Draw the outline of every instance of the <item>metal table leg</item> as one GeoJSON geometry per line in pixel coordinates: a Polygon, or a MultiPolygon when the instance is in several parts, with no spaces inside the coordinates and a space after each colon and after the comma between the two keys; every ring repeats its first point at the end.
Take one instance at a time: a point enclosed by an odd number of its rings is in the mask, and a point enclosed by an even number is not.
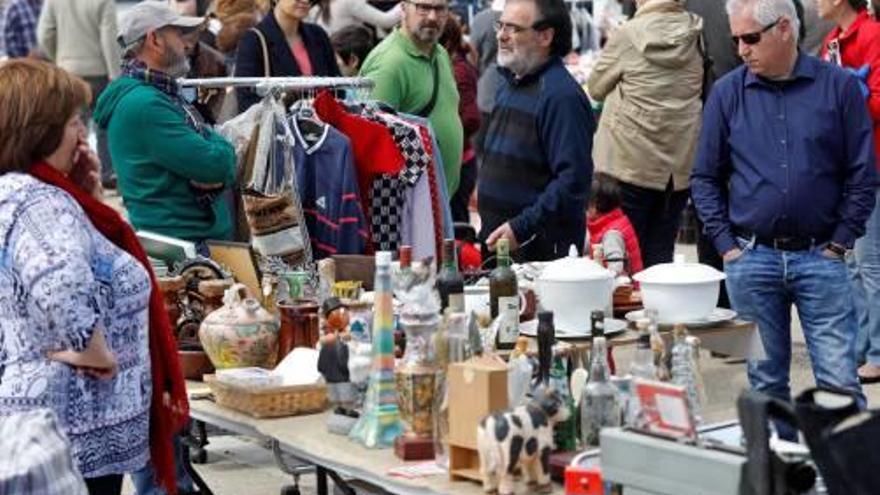
{"type": "Polygon", "coordinates": [[[192,427],[193,423],[192,420],[181,434],[183,444],[179,454],[184,468],[193,481],[198,490],[198,495],[213,495],[212,491],[194,468],[192,464],[190,453],[190,448],[195,447],[201,448],[200,441],[192,435],[192,427]]]}

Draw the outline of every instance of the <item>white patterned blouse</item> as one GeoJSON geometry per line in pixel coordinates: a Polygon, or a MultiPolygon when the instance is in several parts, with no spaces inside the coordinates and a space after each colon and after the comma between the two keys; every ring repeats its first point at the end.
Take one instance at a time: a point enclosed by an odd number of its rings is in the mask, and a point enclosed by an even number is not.
{"type": "Polygon", "coordinates": [[[148,307],[151,287],[147,272],[140,263],[100,234],[74,199],[62,190],[19,172],[0,175],[0,417],[37,408],[48,408],[54,411],[70,441],[77,466],[86,478],[129,472],[143,467],[149,458],[148,438],[151,386],[148,341],[148,307]],[[101,328],[118,363],[118,374],[111,380],[102,380],[80,375],[69,365],[49,360],[48,352],[65,349],[83,351],[96,328],[101,328]]]}

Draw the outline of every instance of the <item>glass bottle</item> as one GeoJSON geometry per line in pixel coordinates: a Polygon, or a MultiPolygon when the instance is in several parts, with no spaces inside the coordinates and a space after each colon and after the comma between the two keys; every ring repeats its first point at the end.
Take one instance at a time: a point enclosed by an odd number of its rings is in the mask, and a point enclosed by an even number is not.
{"type": "Polygon", "coordinates": [[[595,337],[592,342],[593,350],[593,358],[589,380],[583,392],[580,402],[581,439],[584,448],[593,448],[599,446],[600,432],[602,428],[620,426],[621,420],[621,405],[617,390],[609,381],[609,366],[607,360],[607,345],[604,337],[595,337]]]}
{"type": "Polygon", "coordinates": [[[555,329],[553,321],[553,313],[549,311],[543,311],[538,313],[539,324],[537,330],[538,357],[539,363],[538,386],[547,385],[549,380],[551,367],[553,363],[553,347],[555,344],[555,329]]]}
{"type": "Polygon", "coordinates": [[[406,292],[410,287],[413,276],[412,267],[412,248],[408,245],[400,245],[398,253],[398,268],[393,275],[393,285],[395,295],[400,299],[402,293],[406,292]]]}
{"type": "Polygon", "coordinates": [[[571,452],[577,450],[578,435],[577,431],[578,427],[578,422],[575,403],[573,399],[569,385],[567,364],[566,366],[567,357],[560,354],[554,354],[553,359],[553,363],[550,372],[549,384],[559,395],[562,400],[562,407],[568,408],[569,412],[569,416],[567,420],[556,424],[554,427],[554,442],[557,449],[564,452],[571,452]]]}
{"type": "Polygon", "coordinates": [[[509,242],[505,237],[497,242],[497,265],[490,275],[490,308],[492,320],[503,314],[502,323],[496,337],[496,348],[508,350],[513,348],[519,335],[519,297],[517,276],[510,266],[511,264],[509,242]]]}
{"type": "Polygon", "coordinates": [[[446,379],[449,364],[467,360],[470,356],[470,346],[468,334],[468,317],[462,313],[448,313],[445,318],[443,328],[437,335],[438,339],[445,339],[443,343],[435,344],[437,368],[433,413],[433,435],[435,463],[439,466],[447,470],[449,461],[448,452],[449,426],[448,403],[448,384],[446,379]]]}
{"type": "Polygon", "coordinates": [[[687,399],[695,422],[699,423],[701,419],[702,396],[704,392],[702,378],[699,368],[699,357],[698,338],[689,335],[686,327],[682,324],[676,324],[673,329],[674,337],[674,343],[672,349],[672,367],[671,374],[673,383],[686,387],[687,399]]]}
{"type": "Polygon", "coordinates": [[[447,239],[443,240],[442,265],[436,284],[440,296],[441,306],[441,312],[446,310],[448,306],[453,312],[458,313],[464,312],[464,280],[462,275],[458,269],[455,243],[455,239],[447,239]]]}
{"type": "Polygon", "coordinates": [[[534,369],[531,360],[528,355],[529,339],[526,337],[519,337],[515,348],[512,352],[508,364],[508,399],[509,407],[513,408],[523,405],[527,402],[527,394],[529,393],[534,369]]]}
{"type": "MultiPolygon", "coordinates": [[[[591,312],[591,324],[590,333],[593,340],[598,337],[604,337],[604,322],[605,316],[603,311],[599,310],[595,310],[591,312]]],[[[590,356],[589,360],[590,366],[593,361],[595,352],[594,347],[591,346],[590,351],[590,356]]]]}
{"type": "Polygon", "coordinates": [[[654,357],[651,347],[650,334],[648,330],[650,323],[648,319],[641,319],[637,322],[637,326],[639,333],[635,355],[630,367],[630,374],[637,378],[652,380],[656,380],[656,372],[654,364],[654,357]]]}
{"type": "Polygon", "coordinates": [[[669,361],[669,356],[666,344],[659,332],[658,313],[655,309],[648,309],[645,313],[649,321],[648,330],[650,337],[650,343],[653,356],[656,379],[662,381],[668,381],[672,378],[668,363],[669,361]]]}

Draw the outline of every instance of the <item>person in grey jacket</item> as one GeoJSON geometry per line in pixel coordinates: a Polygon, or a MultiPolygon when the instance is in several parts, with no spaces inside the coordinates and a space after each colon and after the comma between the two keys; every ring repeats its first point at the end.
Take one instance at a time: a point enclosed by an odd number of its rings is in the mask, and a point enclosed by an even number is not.
{"type": "MultiPolygon", "coordinates": [[[[119,75],[121,67],[120,47],[117,42],[117,27],[116,6],[114,0],[44,0],[37,28],[38,44],[42,51],[61,68],[84,79],[91,87],[93,97],[90,112],[94,109],[94,105],[111,79],[119,75]]],[[[98,152],[102,166],[102,181],[105,188],[115,189],[115,180],[105,131],[94,126],[97,136],[98,152]]]]}

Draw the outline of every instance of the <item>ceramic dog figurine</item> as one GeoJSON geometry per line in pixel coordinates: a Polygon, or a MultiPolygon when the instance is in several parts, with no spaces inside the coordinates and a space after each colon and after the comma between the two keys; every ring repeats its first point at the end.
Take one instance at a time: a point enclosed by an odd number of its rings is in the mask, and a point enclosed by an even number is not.
{"type": "Polygon", "coordinates": [[[567,420],[570,414],[558,392],[548,387],[540,387],[528,403],[509,411],[495,413],[484,418],[478,427],[477,444],[484,490],[488,493],[498,493],[502,495],[512,495],[514,491],[513,475],[517,467],[520,466],[531,488],[530,493],[550,493],[552,489],[549,467],[549,458],[553,447],[553,428],[555,424],[567,420]]]}

